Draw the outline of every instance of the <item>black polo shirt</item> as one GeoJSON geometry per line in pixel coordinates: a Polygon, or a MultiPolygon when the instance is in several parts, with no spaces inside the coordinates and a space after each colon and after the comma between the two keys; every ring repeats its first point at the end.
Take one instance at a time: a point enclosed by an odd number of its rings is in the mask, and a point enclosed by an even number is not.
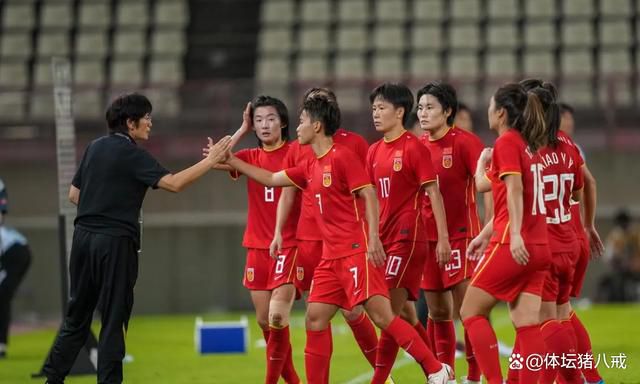
{"type": "Polygon", "coordinates": [[[80,190],[77,214],[74,225],[88,231],[116,236],[129,236],[139,243],[139,213],[148,187],[156,189],[159,180],[169,172],[145,150],[137,146],[134,140],[127,135],[116,133],[96,139],[87,148],[71,184],[80,190]]]}

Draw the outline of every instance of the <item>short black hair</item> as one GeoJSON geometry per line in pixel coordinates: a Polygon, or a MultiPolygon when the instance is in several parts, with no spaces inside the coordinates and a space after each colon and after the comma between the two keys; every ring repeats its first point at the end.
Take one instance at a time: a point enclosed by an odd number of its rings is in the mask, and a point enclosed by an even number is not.
{"type": "Polygon", "coordinates": [[[132,120],[137,121],[146,115],[151,113],[152,109],[152,104],[146,96],[136,93],[128,93],[119,96],[112,101],[105,114],[106,119],[109,131],[113,133],[119,132],[122,133],[128,133],[127,121],[132,120]]]}
{"type": "Polygon", "coordinates": [[[454,87],[449,84],[438,81],[434,81],[427,84],[418,91],[416,99],[418,103],[422,96],[427,94],[436,98],[442,107],[443,112],[450,110],[451,112],[446,121],[447,125],[452,126],[454,123],[455,117],[459,108],[459,104],[457,98],[457,94],[454,87]]]}
{"type": "Polygon", "coordinates": [[[289,119],[288,110],[285,104],[279,99],[271,96],[265,95],[260,95],[251,100],[251,117],[253,121],[253,119],[255,110],[259,107],[265,107],[270,106],[275,108],[279,116],[281,122],[283,126],[281,130],[281,136],[283,140],[289,140],[289,119]]]}
{"type": "Polygon", "coordinates": [[[402,107],[404,111],[402,122],[405,127],[413,108],[414,101],[413,100],[413,95],[410,89],[403,84],[395,83],[385,83],[375,88],[370,94],[369,98],[371,105],[379,97],[390,103],[396,108],[402,107]]]}
{"type": "Polygon", "coordinates": [[[572,115],[574,115],[575,111],[575,110],[570,104],[563,102],[558,103],[558,104],[560,111],[561,114],[567,112],[571,114],[572,115]]]}
{"type": "Polygon", "coordinates": [[[329,100],[334,102],[337,103],[337,98],[335,94],[330,88],[324,87],[312,87],[307,90],[304,95],[303,100],[309,99],[310,95],[314,95],[318,94],[326,96],[329,100]]]}
{"type": "Polygon", "coordinates": [[[312,122],[319,121],[324,127],[326,137],[327,136],[333,136],[339,127],[341,122],[341,114],[337,103],[322,95],[314,95],[304,100],[301,110],[306,111],[312,122]]]}
{"type": "Polygon", "coordinates": [[[417,109],[414,108],[409,115],[407,119],[406,123],[404,123],[404,128],[408,130],[409,130],[413,129],[415,124],[419,122],[419,120],[417,114],[417,109]]]}
{"type": "Polygon", "coordinates": [[[461,111],[468,111],[470,114],[471,110],[468,106],[468,105],[463,102],[459,101],[458,102],[458,112],[461,111]]]}

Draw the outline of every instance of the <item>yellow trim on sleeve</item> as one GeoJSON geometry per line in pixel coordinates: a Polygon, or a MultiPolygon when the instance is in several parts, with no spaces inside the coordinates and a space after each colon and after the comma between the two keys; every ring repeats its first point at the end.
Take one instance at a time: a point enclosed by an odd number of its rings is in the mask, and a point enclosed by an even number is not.
{"type": "Polygon", "coordinates": [[[507,171],[509,172],[504,172],[498,175],[501,180],[503,177],[503,176],[510,175],[521,175],[521,172],[515,171],[507,171]]]}
{"type": "Polygon", "coordinates": [[[361,186],[355,188],[351,190],[351,193],[353,193],[359,190],[369,186],[373,187],[373,184],[369,183],[365,184],[361,186]]]}
{"type": "Polygon", "coordinates": [[[438,180],[436,179],[430,179],[420,183],[420,185],[421,187],[425,185],[426,184],[433,183],[431,182],[435,182],[438,180]]]}
{"type": "Polygon", "coordinates": [[[297,188],[301,190],[305,189],[301,187],[292,180],[288,175],[286,171],[287,170],[283,170],[285,177],[297,188]]]}

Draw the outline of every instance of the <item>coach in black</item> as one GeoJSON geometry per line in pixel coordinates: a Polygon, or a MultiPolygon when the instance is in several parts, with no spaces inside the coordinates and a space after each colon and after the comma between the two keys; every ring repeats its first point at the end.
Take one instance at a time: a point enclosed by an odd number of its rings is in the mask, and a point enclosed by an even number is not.
{"type": "Polygon", "coordinates": [[[109,134],[92,142],[86,150],[70,188],[69,198],[78,208],[70,259],[70,299],[63,323],[43,369],[49,384],[63,383],[88,335],[96,303],[100,300],[102,325],[99,337],[98,354],[98,383],[110,384],[123,382],[122,360],[125,355],[125,337],[133,303],[133,292],[138,270],[139,229],[138,216],[148,187],[178,192],[202,176],[225,157],[231,140],[227,136],[215,145],[215,150],[198,163],[176,174],[171,174],[146,151],[136,145],[136,140],[147,140],[151,126],[151,104],[145,96],[133,93],[121,96],[114,100],[106,112],[109,134]]]}

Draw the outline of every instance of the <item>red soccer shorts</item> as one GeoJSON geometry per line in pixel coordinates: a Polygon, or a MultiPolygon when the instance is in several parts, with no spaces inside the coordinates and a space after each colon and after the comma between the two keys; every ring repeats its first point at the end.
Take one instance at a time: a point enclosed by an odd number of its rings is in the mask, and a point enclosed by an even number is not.
{"type": "Polygon", "coordinates": [[[309,296],[308,302],[316,302],[336,305],[342,308],[349,310],[373,296],[380,295],[388,298],[388,289],[384,277],[384,271],[383,267],[376,268],[372,263],[368,261],[366,253],[362,253],[335,259],[322,259],[315,270],[309,296]]]}
{"type": "Polygon", "coordinates": [[[385,274],[385,278],[388,289],[399,288],[405,288],[408,292],[408,296],[409,300],[414,301],[418,299],[420,286],[424,264],[427,254],[428,246],[426,242],[411,242],[404,241],[400,242],[395,242],[384,248],[387,256],[385,274]]]}
{"type": "Polygon", "coordinates": [[[548,302],[555,302],[559,305],[569,302],[569,298],[572,287],[576,263],[578,256],[578,252],[554,252],[552,255],[552,261],[543,289],[542,296],[542,300],[548,302]]]}
{"type": "Polygon", "coordinates": [[[295,273],[294,274],[297,254],[297,247],[282,249],[275,259],[270,256],[268,249],[264,249],[248,248],[247,254],[243,284],[248,290],[272,290],[282,285],[294,283],[295,273]]]}
{"type": "Polygon", "coordinates": [[[590,257],[590,245],[588,240],[585,235],[584,237],[578,237],[579,248],[579,254],[576,265],[573,279],[571,293],[570,293],[572,297],[578,297],[580,296],[590,257]]]}
{"type": "Polygon", "coordinates": [[[298,256],[296,262],[296,276],[295,283],[298,290],[303,291],[309,291],[314,272],[322,256],[323,241],[305,240],[297,240],[298,256]]]}
{"type": "Polygon", "coordinates": [[[466,254],[468,239],[457,239],[450,242],[452,252],[450,261],[441,269],[437,262],[436,251],[437,242],[430,241],[427,257],[424,267],[421,288],[425,290],[436,291],[441,291],[446,290],[460,283],[464,280],[470,278],[477,263],[467,260],[466,254]]]}
{"type": "Polygon", "coordinates": [[[509,244],[491,243],[479,263],[470,284],[483,290],[500,300],[508,302],[514,301],[520,293],[525,292],[541,296],[544,283],[547,275],[551,257],[548,245],[540,245],[524,244],[529,254],[529,262],[523,266],[516,263],[512,256],[509,244]]]}

